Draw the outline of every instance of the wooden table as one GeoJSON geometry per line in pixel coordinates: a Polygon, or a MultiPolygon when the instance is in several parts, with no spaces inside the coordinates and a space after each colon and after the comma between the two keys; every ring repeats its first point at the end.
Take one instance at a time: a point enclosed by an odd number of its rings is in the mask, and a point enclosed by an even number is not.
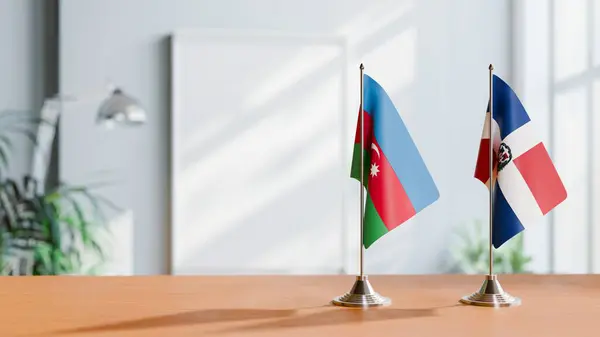
{"type": "Polygon", "coordinates": [[[504,337],[535,336],[549,337],[600,336],[600,276],[588,275],[582,276],[501,275],[500,279],[505,289],[524,300],[522,306],[499,309],[465,306],[456,302],[461,296],[476,290],[483,280],[483,276],[439,275],[433,276],[371,276],[370,280],[377,291],[392,298],[392,305],[385,308],[362,310],[333,307],[327,303],[334,297],[350,289],[354,276],[314,276],[156,277],[0,277],[0,336],[124,336],[223,336],[306,336],[310,337],[325,336],[500,336],[504,337]]]}

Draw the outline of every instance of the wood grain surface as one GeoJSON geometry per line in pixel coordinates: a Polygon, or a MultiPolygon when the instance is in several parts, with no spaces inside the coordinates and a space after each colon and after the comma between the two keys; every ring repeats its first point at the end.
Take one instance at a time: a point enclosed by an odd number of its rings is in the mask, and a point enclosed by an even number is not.
{"type": "Polygon", "coordinates": [[[457,303],[459,298],[476,290],[483,280],[483,276],[449,275],[427,276],[370,276],[371,283],[378,292],[393,299],[392,305],[385,308],[362,310],[333,307],[328,303],[333,297],[349,290],[354,280],[354,276],[245,276],[223,277],[213,276],[81,277],[0,277],[0,336],[71,336],[75,337],[118,336],[223,336],[416,336],[547,336],[600,336],[600,275],[501,275],[499,279],[507,292],[522,298],[523,304],[519,307],[497,309],[466,306],[457,303]]]}

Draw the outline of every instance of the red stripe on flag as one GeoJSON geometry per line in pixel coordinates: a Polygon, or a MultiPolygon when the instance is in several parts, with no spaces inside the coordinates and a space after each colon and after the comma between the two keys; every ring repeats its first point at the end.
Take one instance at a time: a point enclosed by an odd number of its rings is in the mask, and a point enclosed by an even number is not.
{"type": "Polygon", "coordinates": [[[567,193],[563,184],[544,145],[541,142],[514,160],[515,165],[520,172],[538,204],[543,214],[545,215],[556,206],[566,199],[567,193]]]}
{"type": "Polygon", "coordinates": [[[485,184],[489,179],[490,174],[489,169],[489,153],[490,139],[488,138],[486,139],[481,139],[476,165],[474,177],[480,181],[485,184]]]}
{"type": "Polygon", "coordinates": [[[369,174],[368,191],[374,206],[386,227],[390,231],[416,214],[415,210],[410,200],[396,174],[384,154],[378,146],[376,139],[373,139],[373,144],[377,149],[370,149],[371,153],[371,164],[368,171],[364,174],[369,174]]]}
{"type": "MultiPolygon", "coordinates": [[[[363,148],[368,150],[371,146],[371,140],[373,132],[371,115],[365,110],[364,115],[365,122],[364,123],[364,141],[363,148]]],[[[360,109],[359,107],[358,119],[355,137],[355,144],[361,144],[361,135],[360,131],[361,125],[361,116],[360,109]]]]}
{"type": "MultiPolygon", "coordinates": [[[[490,138],[482,138],[481,140],[476,164],[474,177],[479,180],[484,184],[488,181],[490,176],[489,167],[490,159],[489,155],[490,151],[490,138]]],[[[497,160],[495,157],[494,164],[494,178],[496,178],[496,172],[495,172],[497,165],[497,160]]],[[[496,158],[496,151],[494,151],[494,155],[496,158]]]]}

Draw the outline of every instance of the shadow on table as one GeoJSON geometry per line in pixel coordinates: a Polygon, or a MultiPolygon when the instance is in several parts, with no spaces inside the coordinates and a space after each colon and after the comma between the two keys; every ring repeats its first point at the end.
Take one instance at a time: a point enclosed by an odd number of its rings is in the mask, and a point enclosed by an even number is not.
{"type": "Polygon", "coordinates": [[[253,320],[280,318],[292,315],[296,313],[298,309],[282,310],[256,309],[207,309],[152,317],[120,322],[111,324],[83,327],[74,329],[55,332],[55,334],[84,333],[134,330],[178,326],[207,324],[253,320]]]}
{"type": "MultiPolygon", "coordinates": [[[[391,320],[411,319],[436,316],[436,310],[444,307],[438,308],[402,309],[395,308],[391,309],[382,308],[370,310],[335,308],[304,315],[296,315],[266,322],[221,330],[217,333],[226,333],[235,331],[270,330],[304,327],[312,327],[371,322],[391,320]]],[[[457,305],[446,306],[453,307],[457,305]]]]}
{"type": "Polygon", "coordinates": [[[441,307],[413,309],[381,308],[370,310],[351,309],[326,306],[282,310],[260,309],[207,309],[145,318],[108,324],[58,331],[53,334],[66,334],[122,331],[180,326],[239,322],[257,320],[268,320],[265,322],[218,330],[217,333],[224,333],[238,331],[263,330],[281,329],[299,327],[308,327],[347,324],[391,320],[418,318],[435,316],[437,309],[447,308],[456,306],[459,304],[441,307]],[[300,312],[311,309],[320,311],[305,314],[300,312]]]}

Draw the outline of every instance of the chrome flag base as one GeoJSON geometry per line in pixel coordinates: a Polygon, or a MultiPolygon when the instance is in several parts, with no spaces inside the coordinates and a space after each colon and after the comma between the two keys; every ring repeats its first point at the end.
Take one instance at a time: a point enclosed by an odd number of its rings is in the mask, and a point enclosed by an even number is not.
{"type": "Polygon", "coordinates": [[[354,284],[351,290],[347,293],[332,300],[332,304],[337,306],[366,308],[371,307],[386,306],[391,304],[391,300],[378,294],[378,293],[374,291],[366,275],[364,276],[357,276],[354,284]]]}
{"type": "Polygon", "coordinates": [[[498,280],[496,275],[486,275],[486,278],[479,291],[464,297],[459,301],[464,304],[471,305],[489,307],[504,307],[517,306],[521,304],[521,299],[512,296],[503,290],[498,280]]]}

